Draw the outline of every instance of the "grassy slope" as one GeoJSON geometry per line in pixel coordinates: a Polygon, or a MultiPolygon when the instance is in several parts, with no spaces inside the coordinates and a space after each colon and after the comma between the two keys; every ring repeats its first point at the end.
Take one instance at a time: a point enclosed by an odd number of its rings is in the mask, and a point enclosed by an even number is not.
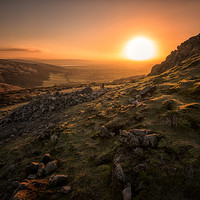
{"type": "MultiPolygon", "coordinates": [[[[200,171],[199,167],[200,145],[200,138],[199,134],[200,122],[200,101],[199,97],[200,87],[200,67],[199,63],[200,57],[196,56],[184,61],[181,66],[177,66],[158,76],[144,78],[135,83],[128,83],[120,85],[110,91],[99,99],[86,103],[68,108],[60,115],[63,115],[63,122],[60,123],[54,133],[60,135],[58,142],[54,143],[48,140],[41,141],[32,136],[16,139],[3,148],[0,153],[0,158],[8,162],[1,170],[0,175],[2,175],[11,164],[20,163],[13,179],[23,180],[25,176],[23,169],[32,161],[39,161],[45,153],[51,153],[53,157],[59,160],[59,167],[56,173],[68,174],[70,178],[70,184],[72,187],[72,191],[68,196],[69,199],[116,199],[121,199],[121,189],[114,185],[111,186],[111,175],[112,161],[116,151],[120,146],[118,135],[111,138],[101,138],[97,136],[98,132],[93,127],[111,124],[115,131],[120,128],[127,130],[134,128],[142,128],[151,129],[163,135],[163,137],[160,141],[157,149],[144,149],[144,158],[138,158],[132,157],[132,151],[127,149],[127,156],[121,164],[129,182],[133,185],[137,178],[144,183],[145,188],[136,192],[133,190],[135,200],[144,199],[148,200],[171,199],[176,200],[185,199],[198,199],[200,194],[200,171]],[[134,96],[134,89],[140,89],[153,83],[157,85],[157,89],[153,95],[143,102],[142,106],[134,107],[129,105],[128,99],[134,96]],[[192,165],[194,168],[194,177],[187,182],[187,175],[186,171],[187,167],[192,165]],[[163,104],[164,101],[172,99],[176,102],[171,109],[167,109],[163,104]],[[139,171],[136,178],[135,166],[141,163],[145,163],[147,167],[139,171]],[[166,119],[173,119],[173,115],[177,119],[175,125],[166,124],[166,119]],[[40,153],[32,157],[28,152],[36,150],[40,153]],[[191,77],[195,75],[196,79],[190,81],[191,77]]],[[[59,199],[66,199],[66,196],[60,196],[59,199]]]]}

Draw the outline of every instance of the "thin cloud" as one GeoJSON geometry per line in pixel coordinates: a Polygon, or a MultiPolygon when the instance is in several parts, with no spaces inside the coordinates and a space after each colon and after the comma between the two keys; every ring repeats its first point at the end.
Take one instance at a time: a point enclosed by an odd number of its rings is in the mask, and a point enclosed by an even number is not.
{"type": "Polygon", "coordinates": [[[32,52],[39,53],[43,53],[44,51],[40,49],[28,48],[0,48],[0,51],[3,52],[32,52]]]}

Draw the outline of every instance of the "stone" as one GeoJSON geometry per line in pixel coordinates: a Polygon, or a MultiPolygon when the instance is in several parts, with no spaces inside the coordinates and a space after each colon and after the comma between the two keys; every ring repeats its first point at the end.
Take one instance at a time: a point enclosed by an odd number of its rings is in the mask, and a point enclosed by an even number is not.
{"type": "Polygon", "coordinates": [[[124,146],[132,148],[133,147],[138,147],[140,146],[140,142],[137,136],[136,136],[130,132],[122,131],[120,131],[120,141],[124,146]]]}
{"type": "Polygon", "coordinates": [[[44,175],[45,171],[44,172],[45,166],[43,163],[39,163],[38,166],[37,176],[40,177],[42,177],[44,175]]]}
{"type": "Polygon", "coordinates": [[[107,128],[104,126],[103,125],[100,129],[100,131],[99,135],[102,137],[104,137],[109,136],[109,132],[107,128]]]}
{"type": "Polygon", "coordinates": [[[33,174],[37,173],[38,169],[39,163],[33,162],[28,166],[27,170],[29,174],[33,174]]]}
{"type": "Polygon", "coordinates": [[[118,163],[116,163],[114,171],[114,174],[117,179],[123,183],[126,183],[126,178],[122,168],[120,164],[118,163]]]}
{"type": "Polygon", "coordinates": [[[176,101],[175,101],[171,99],[172,100],[167,100],[162,103],[162,106],[168,110],[172,110],[174,107],[175,109],[176,103],[177,105],[176,101]]]}
{"type": "Polygon", "coordinates": [[[55,160],[50,162],[45,166],[44,171],[45,171],[45,175],[47,175],[54,171],[58,168],[57,164],[57,160],[55,160]]]}
{"type": "Polygon", "coordinates": [[[144,156],[144,152],[142,148],[138,147],[136,148],[135,148],[133,152],[134,152],[134,154],[140,157],[143,157],[144,156]]]}
{"type": "Polygon", "coordinates": [[[156,147],[158,142],[157,136],[154,134],[150,134],[152,135],[148,135],[144,137],[142,144],[143,147],[156,147]]]}
{"type": "Polygon", "coordinates": [[[50,154],[48,153],[46,153],[42,159],[41,162],[42,162],[46,165],[48,162],[52,161],[52,158],[50,154]]]}
{"type": "Polygon", "coordinates": [[[143,97],[139,94],[137,94],[136,97],[136,99],[141,100],[142,98],[143,97]]]}
{"type": "Polygon", "coordinates": [[[56,142],[58,140],[58,136],[56,135],[51,135],[50,139],[52,142],[56,142]]]}
{"type": "Polygon", "coordinates": [[[111,132],[109,133],[111,137],[114,137],[115,135],[115,133],[113,132],[111,132]]]}
{"type": "Polygon", "coordinates": [[[51,177],[49,181],[50,185],[55,187],[62,186],[68,183],[68,176],[66,175],[55,175],[51,176],[51,177]]]}
{"type": "Polygon", "coordinates": [[[145,88],[140,91],[139,90],[139,94],[142,96],[145,96],[146,94],[151,93],[156,89],[156,86],[146,86],[145,88]]]}
{"type": "Polygon", "coordinates": [[[71,191],[71,187],[69,186],[63,186],[61,189],[61,193],[67,194],[71,191]]]}
{"type": "Polygon", "coordinates": [[[131,98],[127,101],[129,101],[129,103],[134,104],[136,100],[135,98],[131,98]]]}
{"type": "Polygon", "coordinates": [[[92,89],[90,86],[88,86],[86,87],[80,91],[81,94],[85,94],[83,93],[88,94],[92,93],[93,90],[92,89]]]}
{"type": "Polygon", "coordinates": [[[49,184],[47,179],[42,179],[36,180],[38,179],[31,180],[25,179],[23,182],[19,183],[19,185],[15,191],[13,193],[10,199],[13,200],[27,200],[44,199],[40,197],[43,196],[44,198],[44,194],[47,195],[48,193],[48,184],[49,184]]]}
{"type": "Polygon", "coordinates": [[[31,179],[35,179],[39,176],[36,174],[31,174],[26,178],[31,179]]]}
{"type": "Polygon", "coordinates": [[[123,200],[131,200],[132,198],[132,194],[131,185],[129,182],[126,187],[122,192],[123,200]]]}

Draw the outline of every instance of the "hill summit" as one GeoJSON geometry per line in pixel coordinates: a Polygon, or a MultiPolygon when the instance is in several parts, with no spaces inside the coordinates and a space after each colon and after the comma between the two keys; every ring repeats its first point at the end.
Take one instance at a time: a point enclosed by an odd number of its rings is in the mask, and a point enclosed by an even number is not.
{"type": "Polygon", "coordinates": [[[167,56],[166,60],[161,63],[154,66],[153,66],[151,71],[149,74],[149,76],[156,75],[158,75],[173,67],[177,65],[181,65],[181,62],[192,56],[199,55],[200,53],[200,34],[197,34],[199,35],[190,38],[186,41],[181,44],[181,45],[177,47],[177,50],[172,51],[170,55],[167,56]]]}

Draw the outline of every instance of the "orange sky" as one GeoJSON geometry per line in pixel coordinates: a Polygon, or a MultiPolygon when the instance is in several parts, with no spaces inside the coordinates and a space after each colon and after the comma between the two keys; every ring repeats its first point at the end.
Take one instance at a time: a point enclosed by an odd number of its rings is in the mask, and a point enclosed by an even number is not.
{"type": "Polygon", "coordinates": [[[200,26],[199,22],[200,16],[200,0],[118,0],[33,0],[5,0],[7,1],[0,0],[0,58],[22,58],[31,59],[35,58],[42,59],[92,59],[102,60],[110,59],[114,60],[119,59],[123,59],[123,49],[126,42],[135,36],[142,35],[150,38],[155,41],[159,53],[155,59],[159,61],[163,59],[182,42],[192,36],[197,35],[200,31],[200,26]]]}

